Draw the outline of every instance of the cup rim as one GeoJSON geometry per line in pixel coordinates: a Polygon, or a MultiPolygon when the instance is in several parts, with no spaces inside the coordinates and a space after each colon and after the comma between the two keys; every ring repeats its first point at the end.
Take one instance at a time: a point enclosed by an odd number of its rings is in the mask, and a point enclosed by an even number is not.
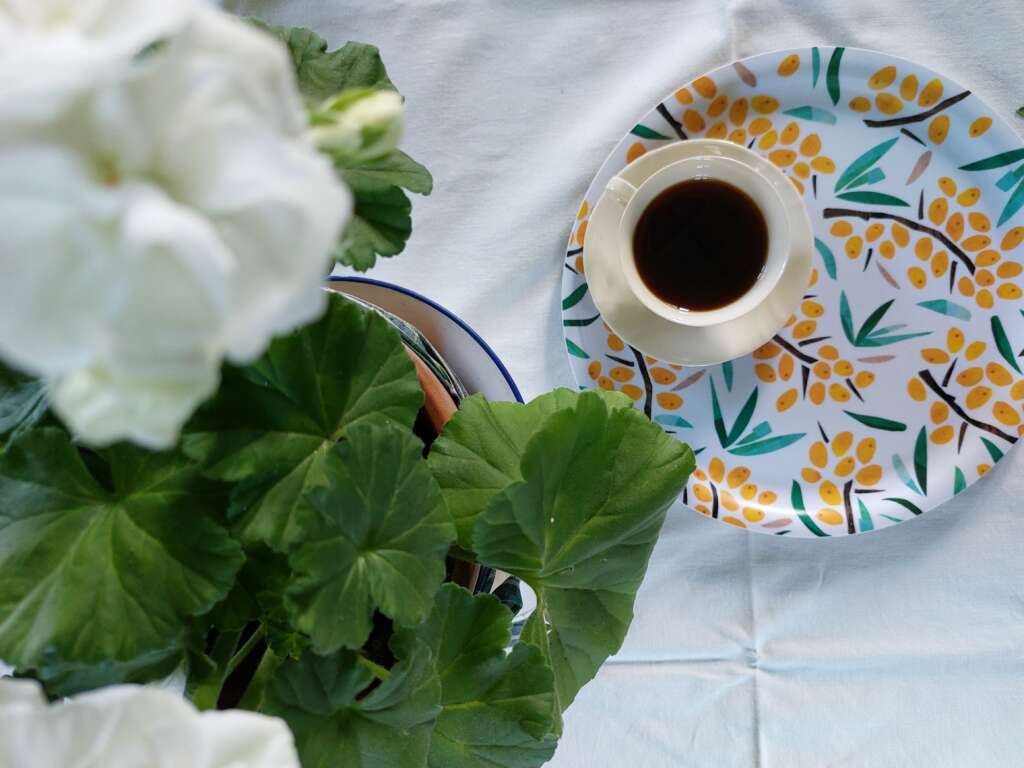
{"type": "Polygon", "coordinates": [[[770,296],[784,273],[791,248],[791,236],[785,206],[776,188],[754,164],[715,154],[703,154],[670,163],[654,173],[638,186],[624,207],[619,224],[619,257],[621,269],[634,296],[651,311],[676,324],[697,327],[714,326],[734,320],[754,310],[770,296]],[[656,296],[645,284],[636,267],[633,251],[633,233],[642,213],[656,196],[675,184],[699,178],[715,179],[731,184],[753,198],[763,216],[768,229],[769,241],[764,268],[750,289],[727,305],[709,310],[691,310],[675,306],[656,296]]]}

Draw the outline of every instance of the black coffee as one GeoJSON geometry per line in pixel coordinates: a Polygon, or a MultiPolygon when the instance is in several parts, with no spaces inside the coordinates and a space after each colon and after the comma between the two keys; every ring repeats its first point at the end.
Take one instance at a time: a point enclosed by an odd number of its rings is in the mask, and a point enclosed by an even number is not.
{"type": "Polygon", "coordinates": [[[671,305],[690,310],[710,310],[722,307],[736,300],[750,289],[765,266],[768,246],[768,232],[764,216],[749,195],[729,183],[710,179],[694,179],[677,184],[661,192],[648,206],[641,216],[634,232],[634,257],[637,269],[644,283],[658,297],[671,305]]]}

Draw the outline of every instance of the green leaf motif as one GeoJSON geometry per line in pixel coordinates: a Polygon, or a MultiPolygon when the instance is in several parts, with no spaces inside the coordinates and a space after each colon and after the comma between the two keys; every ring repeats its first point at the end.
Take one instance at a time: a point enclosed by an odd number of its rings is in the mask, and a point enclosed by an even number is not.
{"type": "Polygon", "coordinates": [[[875,416],[855,413],[850,411],[844,411],[845,414],[868,427],[884,431],[901,432],[907,429],[907,425],[897,421],[875,416]]]}
{"type": "Polygon", "coordinates": [[[847,201],[867,205],[874,205],[897,206],[908,207],[909,203],[895,196],[884,193],[867,190],[863,191],[858,191],[846,192],[836,195],[837,198],[847,201]]]}
{"type": "Polygon", "coordinates": [[[755,411],[758,398],[758,389],[755,387],[742,407],[732,427],[729,431],[726,440],[722,447],[726,448],[739,439],[748,426],[755,411]]]}
{"type": "Polygon", "coordinates": [[[961,166],[959,170],[970,171],[983,171],[990,170],[1012,164],[1020,160],[1024,159],[1024,148],[1020,148],[1004,152],[961,166]]]}
{"type": "Polygon", "coordinates": [[[828,538],[829,534],[822,530],[806,512],[806,510],[801,487],[797,481],[793,479],[791,487],[791,504],[797,513],[798,517],[801,521],[815,536],[828,538]]]}
{"type": "Polygon", "coordinates": [[[852,312],[845,291],[841,291],[840,300],[840,315],[841,323],[844,333],[850,343],[854,344],[857,337],[854,327],[854,323],[852,317],[852,312]]]}
{"type": "Polygon", "coordinates": [[[243,559],[241,548],[216,521],[225,502],[222,486],[203,480],[195,466],[176,454],[152,453],[123,444],[94,453],[94,464],[101,465],[108,488],[91,475],[65,431],[55,428],[40,428],[20,436],[0,457],[0,639],[0,658],[18,667],[40,669],[44,674],[67,672],[67,663],[114,665],[148,656],[149,664],[181,644],[187,617],[204,613],[228,593],[243,559]]]}
{"type": "Polygon", "coordinates": [[[860,532],[868,532],[874,530],[874,523],[870,512],[862,499],[858,498],[858,502],[860,515],[859,520],[859,528],[860,532]]]}
{"type": "Polygon", "coordinates": [[[971,312],[964,307],[951,301],[942,299],[921,301],[916,305],[928,310],[963,321],[969,321],[971,318],[971,312]]]}
{"type": "Polygon", "coordinates": [[[994,463],[996,463],[1002,459],[1004,455],[1003,451],[997,447],[994,443],[983,437],[980,438],[994,463]]]}
{"type": "Polygon", "coordinates": [[[762,422],[754,427],[747,435],[737,442],[737,445],[741,445],[756,441],[768,435],[772,432],[772,429],[768,422],[762,422]]]}
{"type": "Polygon", "coordinates": [[[632,619],[633,602],[668,507],[677,498],[694,466],[693,452],[632,408],[612,407],[594,392],[579,393],[574,406],[550,415],[525,446],[520,464],[521,479],[495,495],[475,523],[474,546],[480,561],[518,576],[533,588],[539,602],[521,637],[539,648],[554,672],[558,712],[564,711],[584,684],[591,680],[605,659],[619,649],[632,619]]]}
{"type": "Polygon", "coordinates": [[[991,319],[990,323],[991,331],[999,353],[1014,370],[1021,374],[1021,369],[1019,366],[1002,323],[999,317],[994,315],[991,319]]]}
{"type": "Polygon", "coordinates": [[[846,189],[852,190],[858,187],[862,186],[875,184],[885,180],[886,176],[884,172],[881,168],[875,167],[860,176],[849,183],[846,189]]]}
{"type": "Polygon", "coordinates": [[[820,52],[818,47],[812,47],[812,88],[816,88],[820,73],[821,61],[820,52]]]}
{"type": "Polygon", "coordinates": [[[826,86],[833,105],[838,105],[840,98],[840,83],[839,76],[841,60],[845,49],[842,47],[836,47],[833,52],[828,65],[826,75],[826,86]]]}
{"type": "Polygon", "coordinates": [[[526,643],[517,643],[510,654],[504,652],[510,641],[511,612],[493,596],[484,594],[475,596],[453,584],[447,584],[439,591],[432,616],[416,633],[431,650],[440,676],[442,709],[433,732],[427,764],[428,768],[536,768],[551,758],[557,742],[548,736],[553,726],[554,697],[552,673],[537,648],[526,643]]]}
{"type": "Polygon", "coordinates": [[[375,265],[377,257],[390,257],[402,252],[411,233],[411,203],[405,192],[396,185],[384,188],[354,189],[355,204],[352,218],[347,225],[334,255],[335,260],[340,264],[351,267],[359,271],[366,271],[375,265]]]}
{"type": "Polygon", "coordinates": [[[582,283],[567,296],[562,301],[562,309],[566,310],[570,309],[579,303],[587,293],[588,289],[587,283],[582,283]]]}
{"type": "Polygon", "coordinates": [[[834,125],[837,121],[835,114],[823,109],[807,105],[790,109],[783,112],[783,114],[797,118],[829,125],[834,125]]]}
{"type": "Polygon", "coordinates": [[[954,476],[954,495],[961,493],[967,486],[966,479],[962,470],[956,466],[954,476]]]}
{"type": "Polygon", "coordinates": [[[406,354],[397,331],[380,315],[332,293],[322,319],[274,342],[259,361],[246,369],[225,369],[219,393],[186,426],[183,442],[184,452],[201,463],[209,476],[236,483],[228,514],[246,544],[262,542],[281,552],[302,532],[303,518],[313,512],[304,498],[308,490],[325,483],[323,463],[330,449],[353,424],[377,414],[410,428],[424,399],[412,363],[406,354]]]}
{"type": "Polygon", "coordinates": [[[714,382],[713,376],[709,378],[712,400],[712,407],[713,421],[715,430],[721,446],[726,446],[728,443],[727,432],[723,415],[714,382]]]}
{"type": "Polygon", "coordinates": [[[894,454],[892,460],[894,469],[901,480],[911,491],[920,495],[924,494],[912,477],[902,459],[898,454],[894,454]]]}
{"type": "Polygon", "coordinates": [[[433,188],[433,178],[427,169],[404,152],[396,149],[379,158],[361,163],[357,166],[347,167],[338,164],[339,173],[348,185],[357,192],[378,192],[393,187],[401,187],[418,194],[429,195],[433,188]]]}
{"type": "MultiPolygon", "coordinates": [[[[463,400],[458,411],[432,446],[428,459],[429,466],[438,482],[457,529],[459,546],[470,552],[473,548],[473,529],[477,516],[496,494],[512,483],[521,480],[520,460],[528,442],[547,417],[561,410],[574,408],[579,395],[566,389],[558,389],[535,399],[526,405],[508,402],[489,402],[478,394],[463,400]]],[[[623,394],[601,391],[599,395],[610,405],[619,408],[632,408],[632,401],[623,394]]]]}
{"type": "Polygon", "coordinates": [[[838,179],[834,188],[837,193],[844,188],[851,182],[873,167],[898,141],[898,136],[872,147],[856,158],[843,172],[838,179]]]}
{"type": "Polygon", "coordinates": [[[834,255],[827,245],[819,239],[815,238],[815,246],[822,259],[826,272],[831,279],[835,280],[837,275],[836,266],[836,261],[834,255]]]}
{"type": "Polygon", "coordinates": [[[727,391],[732,391],[734,372],[734,368],[731,360],[721,364],[721,370],[727,391]]]}
{"type": "Polygon", "coordinates": [[[318,519],[307,524],[306,534],[289,555],[295,576],[285,598],[295,626],[312,638],[314,651],[325,655],[342,647],[359,649],[369,636],[375,609],[404,626],[420,623],[430,614],[434,596],[445,576],[444,557],[456,533],[438,487],[422,455],[423,443],[408,431],[383,420],[356,423],[348,428],[346,439],[325,455],[321,468],[327,486],[311,490],[307,498],[319,513],[318,519]]]}
{"type": "Polygon", "coordinates": [[[373,676],[352,651],[342,651],[327,657],[308,652],[299,661],[286,661],[276,670],[261,707],[263,713],[283,718],[292,730],[303,768],[335,768],[340,764],[348,768],[423,768],[426,763],[433,725],[440,712],[441,687],[429,648],[407,631],[392,636],[391,650],[398,661],[386,679],[372,689],[373,676]]]}
{"type": "Polygon", "coordinates": [[[761,455],[781,450],[805,437],[805,433],[794,433],[771,437],[764,440],[737,445],[727,449],[729,453],[739,456],[761,455]]]}
{"type": "Polygon", "coordinates": [[[865,320],[859,329],[855,332],[851,309],[845,292],[841,292],[840,301],[840,317],[844,334],[853,346],[861,348],[877,348],[928,335],[931,331],[900,334],[892,334],[891,332],[905,327],[903,324],[881,328],[877,327],[892,305],[894,300],[885,302],[875,309],[865,320]]]}
{"type": "Polygon", "coordinates": [[[637,124],[631,131],[632,134],[645,139],[656,140],[670,140],[670,137],[660,133],[642,124],[637,124]]]}
{"type": "Polygon", "coordinates": [[[571,319],[563,319],[563,327],[587,327],[600,319],[600,315],[595,315],[589,318],[571,319]]]}
{"type": "Polygon", "coordinates": [[[921,427],[915,442],[914,455],[914,462],[915,474],[923,496],[928,493],[927,482],[928,473],[927,436],[925,427],[921,427]]]}
{"type": "Polygon", "coordinates": [[[574,342],[567,338],[565,340],[567,350],[570,355],[583,359],[589,359],[589,356],[584,349],[583,349],[574,342]]]}
{"type": "Polygon", "coordinates": [[[6,440],[13,440],[36,425],[47,412],[48,404],[45,384],[41,379],[36,379],[9,368],[0,362],[0,449],[6,440]]]}
{"type": "Polygon", "coordinates": [[[1015,169],[1009,171],[996,182],[997,188],[1004,192],[1010,192],[1024,176],[1024,163],[1015,169]]]}
{"type": "Polygon", "coordinates": [[[1024,179],[1017,186],[1013,193],[1007,201],[1000,215],[997,226],[1001,226],[1010,220],[1024,205],[1024,179]]]}
{"type": "Polygon", "coordinates": [[[294,64],[300,91],[309,101],[319,102],[345,89],[363,87],[394,90],[394,86],[388,77],[377,48],[371,45],[352,42],[333,52],[328,52],[326,41],[310,29],[274,27],[255,20],[250,21],[275,36],[286,44],[294,64]]]}
{"type": "MultiPolygon", "coordinates": [[[[916,516],[923,514],[923,511],[917,506],[908,500],[906,499],[895,497],[888,497],[883,500],[898,504],[906,509],[916,516]]],[[[902,522],[897,519],[894,520],[897,522],[902,522]]],[[[889,517],[890,520],[895,518],[889,517]]]]}
{"type": "Polygon", "coordinates": [[[672,414],[659,414],[654,417],[654,421],[667,427],[676,428],[691,428],[694,426],[682,417],[672,414]]]}

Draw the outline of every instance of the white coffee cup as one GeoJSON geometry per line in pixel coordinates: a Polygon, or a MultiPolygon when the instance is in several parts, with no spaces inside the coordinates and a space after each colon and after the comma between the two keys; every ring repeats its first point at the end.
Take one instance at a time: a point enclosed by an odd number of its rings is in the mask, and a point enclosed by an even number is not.
{"type": "Polygon", "coordinates": [[[758,170],[756,164],[718,155],[703,155],[673,162],[650,176],[637,187],[620,176],[613,177],[606,185],[608,196],[623,208],[618,230],[618,248],[622,272],[631,291],[642,304],[661,317],[681,326],[704,327],[719,325],[736,319],[753,311],[772,294],[785,270],[791,251],[791,236],[786,207],[772,183],[758,170]],[[667,189],[679,183],[700,179],[711,179],[732,185],[750,197],[764,217],[768,235],[767,253],[764,266],[751,287],[741,296],[724,306],[709,310],[693,310],[672,305],[655,295],[644,282],[637,269],[633,249],[634,232],[642,214],[656,197],[667,189]]]}

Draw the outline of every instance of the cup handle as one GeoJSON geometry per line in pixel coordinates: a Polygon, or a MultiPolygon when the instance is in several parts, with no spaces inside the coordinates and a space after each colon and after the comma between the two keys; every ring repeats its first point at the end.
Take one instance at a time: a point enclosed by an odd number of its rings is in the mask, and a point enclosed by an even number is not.
{"type": "Polygon", "coordinates": [[[606,186],[606,191],[610,194],[611,198],[624,208],[628,205],[630,201],[637,192],[637,187],[628,182],[620,176],[615,176],[609,180],[606,186]]]}

